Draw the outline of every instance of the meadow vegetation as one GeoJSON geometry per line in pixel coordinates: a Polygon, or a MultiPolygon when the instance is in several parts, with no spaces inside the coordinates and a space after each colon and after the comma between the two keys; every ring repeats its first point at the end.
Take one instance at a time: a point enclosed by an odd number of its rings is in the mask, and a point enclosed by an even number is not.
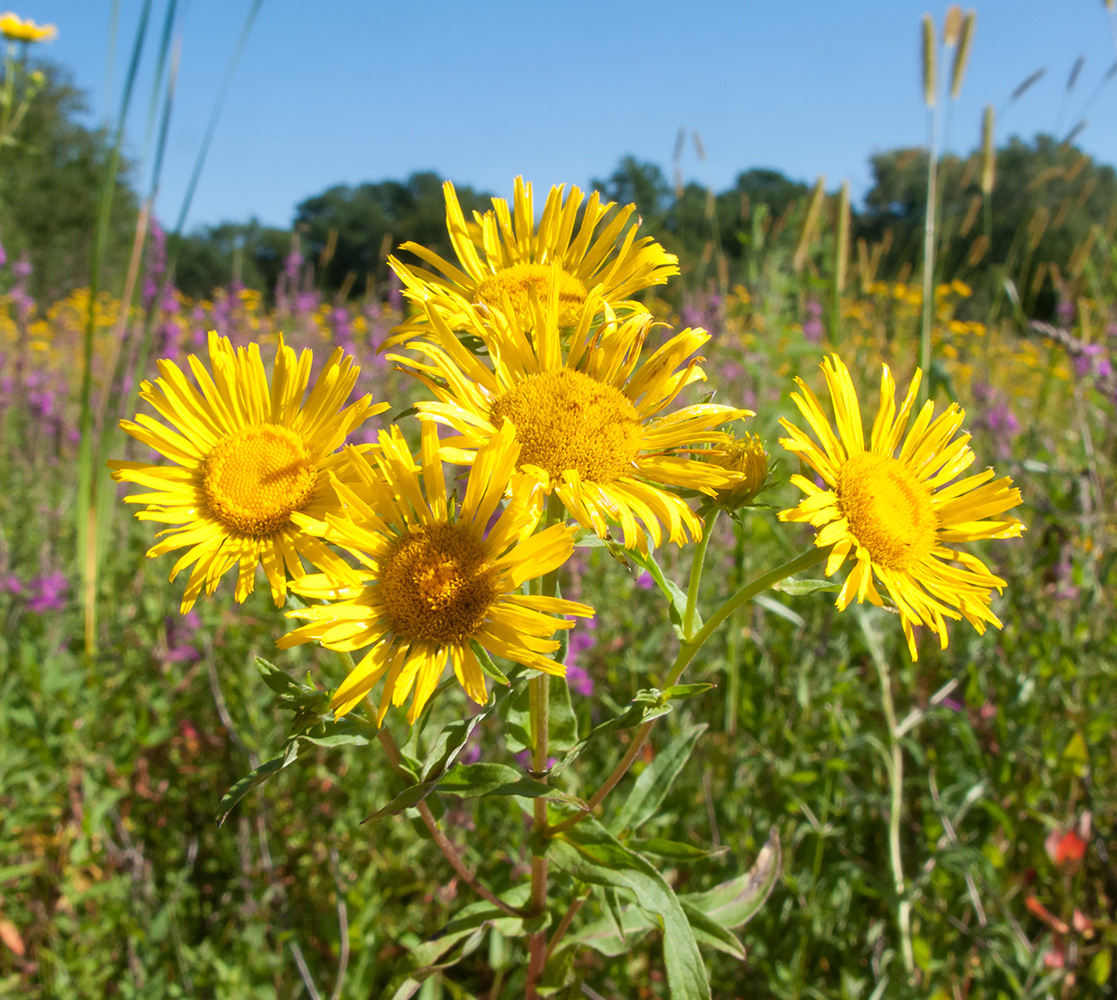
{"type": "MultiPolygon", "coordinates": [[[[914,661],[894,610],[855,604],[839,612],[818,568],[738,608],[690,665],[683,691],[662,715],[602,814],[683,900],[728,883],[721,923],[692,916],[713,997],[823,998],[1112,997],[1117,989],[1117,634],[1112,626],[1117,535],[1112,509],[1117,483],[1117,181],[1070,143],[1039,137],[938,161],[937,264],[928,287],[919,282],[928,205],[927,150],[880,155],[864,210],[852,211],[847,193],[750,170],[726,193],[666,182],[658,169],[628,159],[595,188],[643,216],[641,231],[680,257],[681,275],[631,296],[663,324],[648,335],[657,348],[681,327],[705,327],[705,380],[683,388],[681,403],[723,402],[756,411],[735,429],[758,434],[769,456],[768,486],[745,507],[713,519],[697,606],[707,613],[752,579],[811,545],[810,529],[776,517],[801,500],[788,478],[808,468],[779,445],[796,375],[824,398],[819,362],[835,351],[849,368],[870,426],[884,361],[904,392],[929,339],[926,385],[937,411],[958,401],[978,459],[1021,489],[1022,537],[969,545],[1005,584],[991,605],[1003,629],[950,622],[948,647],[924,634],[914,661]]],[[[48,70],[17,143],[0,148],[0,801],[0,996],[58,998],[510,997],[524,995],[530,940],[539,927],[492,915],[435,845],[415,800],[369,823],[414,783],[375,740],[374,706],[325,736],[302,718],[346,678],[346,664],[318,645],[275,646],[294,624],[274,604],[263,576],[241,605],[229,579],[181,615],[185,578],[167,583],[174,556],[145,559],[157,526],[129,517],[103,460],[155,461],[152,449],[117,432],[159,359],[205,358],[208,330],[261,349],[269,370],[280,342],[314,351],[315,375],[338,346],[361,367],[356,391],[391,405],[348,439],[364,445],[395,424],[417,445],[412,408],[430,395],[384,345],[416,313],[385,258],[408,238],[448,254],[442,185],[433,175],[327,192],[303,202],[291,232],[232,226],[183,240],[149,223],[141,197],[111,171],[112,138],[73,125],[73,92],[48,70]],[[75,196],[73,212],[35,214],[54,186],[75,196]],[[233,805],[227,790],[267,761],[280,762],[233,805]],[[31,135],[50,135],[74,154],[53,162],[31,135]],[[96,256],[101,270],[92,296],[87,271],[96,256]]],[[[655,701],[677,652],[694,545],[657,547],[652,572],[639,554],[585,531],[554,581],[562,597],[596,609],[564,642],[569,687],[553,688],[552,752],[561,755],[603,722],[655,701]]],[[[684,994],[666,979],[663,935],[626,890],[557,866],[551,874],[553,945],[538,995],[656,997],[684,994]]],[[[432,791],[425,806],[469,870],[502,898],[523,906],[534,857],[524,818],[541,816],[528,797],[432,791]]],[[[386,717],[407,764],[435,753],[447,725],[472,721],[459,760],[515,767],[529,784],[542,772],[528,754],[526,684],[482,714],[450,678],[411,728],[398,708],[386,717]]],[[[636,738],[629,724],[599,737],[577,762],[547,778],[563,796],[587,800],[636,738]]],[[[488,195],[458,188],[464,211],[488,209],[488,195]]]]}

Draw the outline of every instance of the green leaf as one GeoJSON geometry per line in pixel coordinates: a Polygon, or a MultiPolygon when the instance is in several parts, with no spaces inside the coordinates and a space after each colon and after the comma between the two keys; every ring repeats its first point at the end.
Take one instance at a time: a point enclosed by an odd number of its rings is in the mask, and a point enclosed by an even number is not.
{"type": "Polygon", "coordinates": [[[691,754],[699,737],[708,728],[706,724],[699,724],[685,729],[657,754],[653,762],[641,772],[612,827],[615,832],[626,829],[634,830],[653,817],[691,754]]]}
{"type": "Polygon", "coordinates": [[[430,795],[438,786],[461,752],[473,731],[485,718],[487,711],[483,711],[469,720],[457,720],[445,726],[433,743],[421,767],[419,782],[406,788],[391,799],[389,803],[364,820],[365,823],[374,822],[416,806],[430,795]]]}
{"type": "Polygon", "coordinates": [[[509,678],[496,666],[488,652],[477,641],[471,641],[471,647],[483,672],[500,684],[506,686],[510,684],[509,678]]]}
{"type": "MultiPolygon", "coordinates": [[[[511,916],[483,901],[468,905],[452,920],[436,938],[413,947],[397,973],[381,996],[393,1000],[408,1000],[418,992],[425,980],[438,971],[452,966],[468,955],[478,947],[489,929],[494,929],[508,937],[522,936],[524,931],[522,918],[511,916]]],[[[520,907],[527,902],[530,890],[528,885],[518,886],[501,897],[509,905],[520,907]]]]}
{"type": "Polygon", "coordinates": [[[753,599],[755,603],[770,612],[790,622],[797,627],[802,627],[806,621],[796,612],[790,608],[766,594],[758,594],[753,599]]]}
{"type": "MultiPolygon", "coordinates": [[[[622,909],[619,917],[623,930],[619,929],[611,916],[591,922],[573,933],[566,935],[559,944],[559,950],[581,946],[590,948],[608,957],[616,957],[628,953],[638,941],[653,929],[657,929],[656,918],[635,906],[629,906],[622,909]]],[[[610,893],[614,890],[602,890],[610,893]]]]}
{"type": "Polygon", "coordinates": [[[642,854],[660,857],[670,860],[683,862],[696,860],[725,853],[725,848],[714,851],[707,850],[691,844],[661,838],[632,839],[626,842],[628,846],[642,854]]]}
{"type": "Polygon", "coordinates": [[[803,596],[818,592],[839,592],[843,583],[822,579],[804,579],[788,578],[774,585],[771,589],[795,596],[803,596]]]}
{"type": "Polygon", "coordinates": [[[669,995],[674,1000],[710,1000],[708,975],[689,922],[677,897],[658,871],[649,861],[622,845],[598,823],[588,819],[552,842],[548,849],[548,856],[556,866],[585,883],[629,890],[634,894],[640,907],[657,917],[663,932],[663,946],[669,995]]]}
{"type": "Polygon", "coordinates": [[[466,799],[489,795],[535,797],[547,795],[553,791],[548,785],[531,779],[517,769],[507,765],[492,763],[479,763],[470,765],[457,764],[449,770],[437,787],[440,792],[456,795],[466,799]]]}
{"type": "Polygon", "coordinates": [[[619,893],[616,889],[609,887],[599,887],[605,901],[607,914],[613,925],[622,944],[626,942],[627,935],[624,927],[623,914],[619,893]]]}
{"type": "MultiPolygon", "coordinates": [[[[669,601],[669,617],[679,638],[685,642],[688,637],[681,632],[687,605],[687,594],[676,584],[665,576],[655,559],[651,549],[645,556],[636,551],[630,553],[631,559],[648,571],[659,588],[669,601]]],[[[703,622],[696,607],[694,614],[693,628],[695,633],[702,628],[703,622]]]]}
{"type": "Polygon", "coordinates": [[[371,823],[416,806],[434,791],[437,786],[437,780],[428,780],[408,787],[391,799],[389,803],[365,819],[362,823],[371,823]]]}
{"type": "Polygon", "coordinates": [[[285,768],[297,758],[298,748],[296,740],[287,744],[284,754],[267,761],[233,784],[221,799],[217,812],[218,826],[222,825],[229,814],[238,802],[255,786],[271,775],[285,768]]]}
{"type": "Polygon", "coordinates": [[[276,694],[281,696],[300,697],[304,692],[303,686],[294,681],[288,674],[262,657],[256,655],[255,663],[266,685],[276,694]]]}
{"type": "Polygon", "coordinates": [[[680,901],[698,943],[703,944],[725,953],[741,961],[747,960],[747,954],[740,940],[729,930],[696,908],[681,900],[680,901]]]}
{"type": "Polygon", "coordinates": [[[680,684],[674,685],[662,691],[662,700],[667,701],[681,699],[688,699],[705,693],[714,688],[718,685],[708,682],[698,682],[700,683],[680,684]]]}
{"type": "Polygon", "coordinates": [[[335,733],[319,737],[304,735],[297,737],[300,741],[324,748],[330,748],[349,745],[364,746],[368,745],[372,742],[368,737],[355,733],[335,733]]]}
{"type": "Polygon", "coordinates": [[[555,756],[566,752],[578,742],[577,722],[572,706],[569,685],[564,677],[550,675],[548,742],[549,754],[555,756]]]}
{"type": "Polygon", "coordinates": [[[781,848],[777,829],[773,827],[752,868],[746,873],[706,891],[683,895],[680,899],[689,910],[697,910],[716,922],[720,926],[728,928],[739,927],[748,922],[760,909],[770,894],[781,872],[781,848]]]}
{"type": "Polygon", "coordinates": [[[551,774],[556,773],[570,764],[584,751],[589,744],[603,736],[624,729],[634,728],[644,723],[667,714],[674,709],[669,703],[664,703],[660,692],[656,689],[640,690],[622,713],[602,723],[596,727],[584,738],[570,748],[551,770],[551,774]]]}
{"type": "Polygon", "coordinates": [[[452,766],[474,730],[483,720],[487,714],[483,711],[467,720],[456,720],[448,724],[441,730],[424,759],[419,779],[423,782],[433,779],[437,780],[452,766]]]}

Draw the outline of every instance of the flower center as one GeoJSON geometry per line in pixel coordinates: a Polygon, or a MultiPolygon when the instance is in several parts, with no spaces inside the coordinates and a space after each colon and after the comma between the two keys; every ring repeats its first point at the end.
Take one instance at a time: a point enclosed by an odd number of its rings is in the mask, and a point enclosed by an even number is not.
{"type": "Polygon", "coordinates": [[[495,583],[498,574],[487,561],[481,544],[470,528],[461,524],[444,523],[417,527],[399,541],[385,562],[380,582],[392,628],[402,639],[447,645],[466,641],[482,624],[498,593],[495,583]]]}
{"type": "MultiPolygon", "coordinates": [[[[501,308],[507,294],[521,327],[531,327],[532,319],[530,290],[533,289],[539,302],[545,306],[548,300],[555,272],[550,264],[516,264],[502,269],[481,282],[477,290],[479,300],[491,308],[501,308]]],[[[576,277],[561,270],[558,273],[559,327],[576,325],[578,312],[586,298],[586,286],[576,277]]]]}
{"type": "Polygon", "coordinates": [[[848,460],[840,469],[836,491],[842,512],[849,521],[851,533],[869,553],[873,562],[888,569],[904,571],[917,563],[933,549],[937,520],[931,504],[931,494],[908,467],[897,459],[864,452],[848,460]]]}
{"type": "Polygon", "coordinates": [[[206,458],[203,474],[203,490],[210,513],[228,528],[255,537],[267,536],[288,523],[291,515],[306,503],[317,483],[318,472],[302,437],[287,428],[271,424],[257,424],[240,429],[219,442],[206,458]]]}
{"type": "Polygon", "coordinates": [[[602,484],[611,482],[633,471],[633,461],[638,453],[643,434],[638,412],[628,398],[616,388],[569,368],[529,375],[493,402],[490,412],[490,421],[499,428],[506,416],[515,426],[517,439],[521,445],[520,462],[541,467],[557,480],[567,470],[576,470],[583,480],[602,484]]]}

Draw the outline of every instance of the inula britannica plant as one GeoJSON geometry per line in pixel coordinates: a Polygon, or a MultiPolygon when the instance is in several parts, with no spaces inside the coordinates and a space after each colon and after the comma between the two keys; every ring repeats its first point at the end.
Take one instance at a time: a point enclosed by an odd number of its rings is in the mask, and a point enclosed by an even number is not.
{"type": "MultiPolygon", "coordinates": [[[[306,685],[263,663],[269,683],[294,713],[282,753],[233,787],[220,808],[223,817],[257,784],[314,745],[379,758],[399,790],[371,818],[410,815],[473,897],[444,931],[401,952],[387,997],[406,998],[491,938],[490,955],[502,954],[497,982],[529,998],[567,994],[585,950],[614,955],[653,934],[662,937],[660,978],[672,998],[709,998],[708,948],[744,959],[739,930],[759,911],[780,874],[781,846],[774,830],[753,858],[733,860],[719,884],[690,882],[679,871],[705,849],[642,834],[701,738],[703,727],[685,726],[654,750],[655,722],[689,699],[710,697],[707,642],[755,599],[836,592],[837,610],[902,633],[913,661],[927,631],[946,649],[956,622],[998,627],[996,549],[970,550],[970,543],[1016,537],[1024,526],[1009,513],[1021,500],[1010,480],[976,464],[959,405],[918,404],[919,369],[901,402],[886,364],[876,414],[863,414],[859,389],[839,349],[821,363],[833,419],[810,388],[818,372],[800,371],[792,398],[802,417],[777,442],[761,440],[740,384],[709,375],[700,355],[712,336],[699,326],[674,330],[646,307],[642,294],[679,272],[676,258],[638,231],[635,209],[554,187],[537,218],[531,185],[517,178],[512,206],[500,199],[467,220],[452,185],[445,184],[446,224],[456,260],[411,243],[390,260],[410,309],[388,341],[388,362],[414,379],[409,399],[372,399],[371,383],[339,345],[314,377],[312,353],[209,336],[209,359],[160,360],[158,378],[142,387],[143,412],[121,426],[157,454],[153,460],[111,462],[117,480],[137,485],[138,518],[166,526],[147,555],[176,554],[169,578],[188,568],[183,613],[235,568],[234,600],[244,601],[261,575],[291,623],[273,642],[298,657],[316,643],[337,656],[302,660],[306,685]],[[638,696],[624,704],[592,673],[574,694],[566,682],[568,653],[609,605],[576,600],[576,561],[596,552],[658,588],[675,647],[649,649],[636,634],[626,644],[644,649],[638,696]],[[787,557],[762,566],[742,557],[752,576],[707,570],[728,522],[734,533],[762,520],[784,542],[787,557]],[[505,864],[472,871],[456,842],[480,809],[516,823],[520,843],[508,846],[505,864]],[[783,511],[764,499],[787,480],[805,496],[783,511]],[[579,725],[572,705],[593,698],[592,726],[579,725]],[[387,429],[361,425],[389,407],[399,415],[387,429]]],[[[897,850],[898,918],[902,935],[912,935],[897,850]]],[[[768,370],[762,380],[781,390],[785,379],[768,370]]]]}

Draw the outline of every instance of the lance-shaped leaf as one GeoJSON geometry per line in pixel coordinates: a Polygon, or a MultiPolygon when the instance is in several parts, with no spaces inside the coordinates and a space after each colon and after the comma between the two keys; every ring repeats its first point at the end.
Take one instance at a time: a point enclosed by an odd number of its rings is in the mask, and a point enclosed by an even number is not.
{"type": "Polygon", "coordinates": [[[824,579],[804,579],[788,578],[774,585],[771,589],[795,596],[803,596],[818,592],[837,592],[843,587],[842,583],[824,579]]]}
{"type": "MultiPolygon", "coordinates": [[[[669,617],[680,640],[685,642],[689,637],[683,634],[682,626],[686,615],[687,594],[677,585],[665,576],[655,559],[651,548],[645,556],[636,551],[629,552],[630,557],[647,571],[669,602],[669,617]]],[[[692,628],[696,634],[704,625],[701,616],[695,607],[692,628]]]]}
{"type": "Polygon", "coordinates": [[[468,765],[458,764],[449,770],[438,786],[439,791],[465,798],[474,798],[488,795],[534,797],[549,795],[553,791],[549,786],[526,776],[522,771],[507,765],[492,763],[479,763],[468,765]]]}
{"type": "Polygon", "coordinates": [[[781,847],[777,829],[773,827],[752,868],[746,873],[704,892],[686,894],[680,897],[688,912],[699,911],[722,927],[730,928],[743,926],[758,912],[770,894],[781,872],[781,847]]]}
{"type": "MultiPolygon", "coordinates": [[[[454,965],[477,948],[490,928],[510,937],[523,936],[523,919],[509,915],[484,901],[468,905],[452,920],[436,938],[413,947],[387,988],[380,995],[388,1000],[408,1000],[418,992],[424,981],[436,972],[454,965]]],[[[511,906],[520,907],[528,901],[530,886],[521,885],[503,895],[502,899],[511,906]]]]}
{"type": "Polygon", "coordinates": [[[221,799],[217,813],[218,824],[221,825],[238,802],[254,787],[273,774],[288,766],[298,757],[298,741],[292,740],[287,745],[283,754],[267,761],[233,784],[221,799]]]}
{"type": "Polygon", "coordinates": [[[486,712],[482,712],[468,720],[458,720],[445,726],[433,743],[422,764],[419,782],[406,788],[398,794],[386,805],[367,818],[364,822],[374,822],[416,806],[438,787],[439,783],[452,766],[474,730],[485,718],[486,712]]]}
{"type": "Polygon", "coordinates": [[[641,772],[612,827],[613,831],[635,830],[655,815],[674,781],[690,756],[699,737],[708,728],[706,724],[687,727],[657,754],[653,762],[641,772]]]}
{"type": "Polygon", "coordinates": [[[603,827],[595,821],[588,820],[551,842],[547,854],[555,865],[585,883],[628,890],[633,893],[640,907],[655,916],[663,931],[663,947],[669,994],[672,1000],[710,1000],[708,976],[689,922],[677,897],[658,871],[649,861],[622,845],[603,827]]]}
{"type": "Polygon", "coordinates": [[[664,702],[661,693],[656,689],[644,689],[639,692],[622,713],[602,723],[567,751],[551,769],[552,773],[558,772],[574,761],[586,748],[589,744],[603,736],[620,730],[633,728],[666,714],[672,711],[672,705],[664,702]]]}

